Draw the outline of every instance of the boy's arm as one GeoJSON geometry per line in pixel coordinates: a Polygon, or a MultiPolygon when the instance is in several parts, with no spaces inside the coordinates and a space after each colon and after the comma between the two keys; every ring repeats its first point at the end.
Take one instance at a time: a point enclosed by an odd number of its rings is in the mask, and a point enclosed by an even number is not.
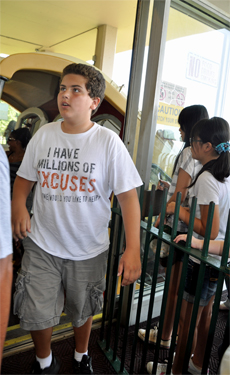
{"type": "Polygon", "coordinates": [[[117,195],[118,200],[121,207],[124,225],[126,238],[126,249],[124,253],[121,258],[118,269],[118,277],[123,273],[122,286],[128,285],[132,283],[138,279],[141,274],[140,247],[140,207],[139,203],[136,188],[131,190],[117,195]]]}
{"type": "Polygon", "coordinates": [[[18,176],[17,176],[14,183],[12,203],[12,228],[13,236],[16,241],[23,238],[27,236],[27,231],[30,232],[30,216],[26,207],[26,200],[35,182],[27,180],[18,176]]]}

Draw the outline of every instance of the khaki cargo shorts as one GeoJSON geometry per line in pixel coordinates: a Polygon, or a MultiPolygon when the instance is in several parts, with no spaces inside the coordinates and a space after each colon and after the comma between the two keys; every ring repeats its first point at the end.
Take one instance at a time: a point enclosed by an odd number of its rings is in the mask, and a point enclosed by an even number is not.
{"type": "Polygon", "coordinates": [[[64,309],[65,313],[70,316],[73,326],[78,327],[82,326],[90,316],[97,314],[101,311],[103,303],[103,293],[105,289],[105,277],[106,271],[108,250],[95,257],[87,260],[79,261],[66,260],[49,254],[44,251],[28,237],[23,242],[25,250],[22,261],[22,266],[16,281],[16,290],[14,296],[14,314],[19,315],[21,328],[32,331],[45,329],[58,324],[60,320],[60,316],[64,309]]]}

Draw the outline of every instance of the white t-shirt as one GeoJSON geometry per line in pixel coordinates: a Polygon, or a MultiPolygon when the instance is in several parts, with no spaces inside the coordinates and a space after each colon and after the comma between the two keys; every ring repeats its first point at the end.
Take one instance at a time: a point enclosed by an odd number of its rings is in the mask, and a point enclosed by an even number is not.
{"type": "Polygon", "coordinates": [[[82,260],[94,257],[106,250],[109,246],[108,225],[111,215],[110,196],[112,191],[117,195],[142,185],[142,181],[128,152],[121,140],[114,132],[94,123],[93,127],[83,134],[68,134],[63,132],[61,128],[61,122],[55,122],[43,126],[34,136],[28,144],[24,158],[18,172],[20,177],[37,182],[33,205],[34,214],[31,221],[31,232],[27,235],[45,251],[51,254],[65,259],[82,260]]]}
{"type": "MultiPolygon", "coordinates": [[[[190,175],[192,181],[198,173],[202,167],[201,163],[199,161],[192,158],[191,148],[190,147],[186,147],[181,153],[178,160],[175,171],[174,172],[171,184],[168,192],[167,201],[171,198],[175,191],[177,183],[179,171],[180,167],[182,169],[190,175]]],[[[183,232],[187,232],[188,227],[185,223],[179,220],[178,223],[177,231],[183,232]]],[[[189,195],[189,191],[188,189],[186,197],[183,203],[182,202],[182,207],[188,207],[189,195]]],[[[173,221],[174,215],[170,215],[167,219],[167,223],[171,228],[173,225],[173,221]]]]}
{"type": "MultiPolygon", "coordinates": [[[[217,236],[215,240],[224,240],[226,231],[228,217],[230,206],[230,176],[222,183],[216,180],[210,172],[204,171],[198,178],[195,184],[191,189],[190,196],[190,208],[191,206],[193,196],[197,196],[197,201],[196,212],[195,216],[199,219],[201,218],[200,207],[199,205],[208,205],[212,202],[219,206],[220,219],[219,226],[219,231],[217,236]]],[[[198,238],[203,238],[203,237],[194,232],[193,235],[198,238]]],[[[218,259],[222,258],[217,255],[210,254],[218,259]]],[[[198,262],[195,258],[191,257],[193,261],[198,262]]]]}
{"type": "Polygon", "coordinates": [[[12,242],[11,219],[11,211],[10,190],[10,180],[9,165],[7,157],[5,152],[2,146],[0,144],[0,260],[6,257],[12,253],[12,242]]]}

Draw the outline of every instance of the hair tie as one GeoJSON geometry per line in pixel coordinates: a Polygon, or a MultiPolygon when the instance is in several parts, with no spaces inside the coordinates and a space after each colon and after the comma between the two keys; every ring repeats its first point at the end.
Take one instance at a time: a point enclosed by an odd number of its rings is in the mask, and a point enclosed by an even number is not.
{"type": "Polygon", "coordinates": [[[230,152],[230,142],[225,142],[223,143],[218,144],[220,145],[215,146],[215,149],[219,155],[220,154],[223,152],[228,152],[226,151],[230,152]]]}

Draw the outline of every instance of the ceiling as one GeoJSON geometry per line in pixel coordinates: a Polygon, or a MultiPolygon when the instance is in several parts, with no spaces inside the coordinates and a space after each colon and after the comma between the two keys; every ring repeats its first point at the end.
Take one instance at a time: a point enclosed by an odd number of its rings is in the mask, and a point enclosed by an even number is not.
{"type": "MultiPolygon", "coordinates": [[[[91,60],[95,52],[95,46],[97,34],[97,27],[104,24],[117,28],[117,40],[116,53],[121,52],[132,48],[133,36],[135,21],[137,0],[71,0],[51,0],[47,1],[43,0],[0,0],[0,7],[1,14],[0,25],[0,53],[8,54],[12,54],[24,52],[33,52],[37,50],[44,50],[74,56],[86,61],[91,60]]],[[[230,17],[230,0],[210,0],[208,3],[226,15],[230,17]]],[[[178,37],[180,23],[173,17],[171,16],[168,31],[168,38],[178,37]]],[[[197,2],[202,3],[202,1],[194,0],[197,2]]]]}

